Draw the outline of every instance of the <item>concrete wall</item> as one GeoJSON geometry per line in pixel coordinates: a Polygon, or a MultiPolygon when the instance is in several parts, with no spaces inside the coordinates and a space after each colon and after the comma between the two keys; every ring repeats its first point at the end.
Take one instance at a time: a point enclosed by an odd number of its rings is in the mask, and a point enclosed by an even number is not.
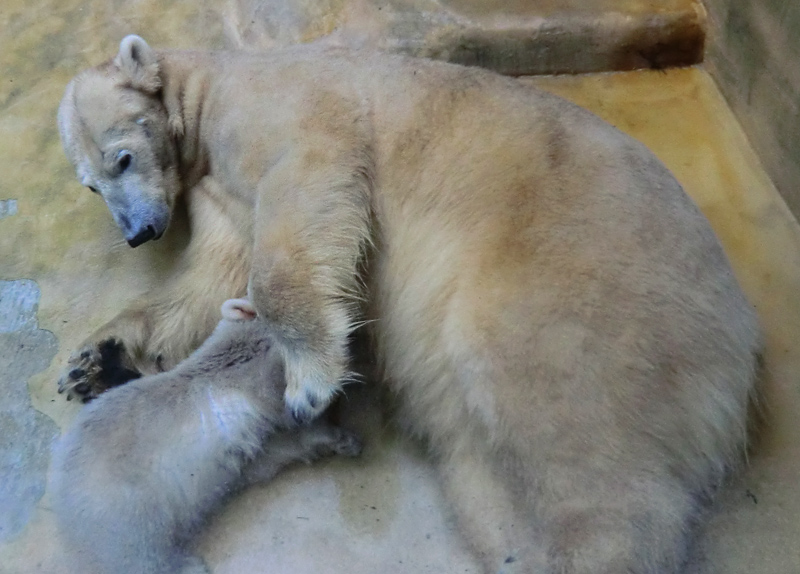
{"type": "Polygon", "coordinates": [[[767,171],[796,216],[800,218],[800,3],[796,0],[705,0],[709,18],[709,38],[706,61],[721,89],[761,158],[767,171]]]}

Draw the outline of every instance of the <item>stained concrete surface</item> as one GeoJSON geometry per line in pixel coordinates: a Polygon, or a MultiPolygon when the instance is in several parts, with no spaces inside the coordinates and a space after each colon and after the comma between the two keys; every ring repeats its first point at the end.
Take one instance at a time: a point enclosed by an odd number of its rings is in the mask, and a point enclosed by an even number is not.
{"type": "MultiPolygon", "coordinates": [[[[38,348],[39,358],[0,351],[3,361],[17,360],[29,370],[12,380],[0,378],[1,403],[38,433],[0,433],[18,459],[10,471],[0,466],[2,486],[16,482],[31,493],[13,514],[0,502],[4,524],[12,524],[0,546],[0,574],[66,573],[46,494],[40,497],[49,432],[70,422],[79,406],[56,395],[55,380],[71,349],[133,297],[162,280],[182,242],[178,227],[160,242],[129,250],[100,200],[77,184],[59,146],[54,115],[65,84],[77,70],[112,55],[121,36],[132,31],[143,34],[157,46],[222,47],[230,40],[211,3],[154,2],[112,3],[105,0],[4,0],[0,14],[0,199],[15,201],[16,213],[0,219],[0,279],[36,281],[21,284],[28,293],[42,290],[38,307],[0,295],[0,304],[20,311],[9,341],[38,348]]],[[[795,423],[800,405],[800,229],[773,186],[708,74],[702,69],[526,79],[586,106],[649,145],[674,172],[707,215],[730,256],[739,279],[758,311],[767,333],[767,425],[746,471],[725,489],[697,545],[692,573],[783,574],[800,571],[800,427],[795,423]]],[[[478,571],[457,537],[421,448],[397,436],[376,407],[377,398],[363,388],[349,391],[345,422],[367,436],[367,448],[361,460],[334,460],[290,470],[269,486],[251,489],[229,505],[204,533],[199,546],[217,574],[261,572],[398,573],[478,571]]]]}

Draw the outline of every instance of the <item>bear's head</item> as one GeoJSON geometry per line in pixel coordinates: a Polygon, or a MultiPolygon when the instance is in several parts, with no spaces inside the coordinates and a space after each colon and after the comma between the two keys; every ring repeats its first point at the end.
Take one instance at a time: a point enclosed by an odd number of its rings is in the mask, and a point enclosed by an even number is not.
{"type": "Polygon", "coordinates": [[[151,239],[159,239],[167,228],[180,186],[177,149],[174,137],[170,132],[167,112],[160,97],[162,84],[157,53],[139,36],[128,36],[121,41],[119,54],[106,64],[84,71],[69,83],[59,108],[58,125],[66,155],[73,165],[81,183],[102,196],[129,244],[135,247],[151,239]]]}

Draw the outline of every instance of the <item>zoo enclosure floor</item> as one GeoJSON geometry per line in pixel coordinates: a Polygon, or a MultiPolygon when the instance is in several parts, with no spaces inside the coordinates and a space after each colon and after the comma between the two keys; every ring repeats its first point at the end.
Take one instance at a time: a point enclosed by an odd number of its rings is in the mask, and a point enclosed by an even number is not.
{"type": "MultiPolygon", "coordinates": [[[[9,0],[0,12],[0,227],[0,357],[0,574],[66,573],[44,486],[49,456],[49,440],[72,419],[78,406],[55,394],[55,377],[70,351],[123,304],[162,279],[181,244],[168,238],[132,251],[123,243],[102,202],[79,186],[61,151],[54,115],[65,84],[76,71],[115,52],[114,41],[129,31],[151,30],[156,45],[217,45],[222,33],[208,13],[171,4],[160,13],[153,2],[139,3],[142,17],[119,14],[106,2],[25,3],[9,0]]],[[[757,308],[767,336],[766,425],[745,472],[722,491],[707,527],[700,533],[691,572],[707,574],[786,574],[800,569],[800,403],[800,228],[777,193],[709,75],[701,68],[529,78],[519,80],[571,98],[647,144],[673,171],[713,224],[751,301],[757,308]]],[[[202,535],[201,550],[216,574],[263,572],[370,574],[374,573],[477,572],[453,530],[429,466],[419,448],[396,435],[382,417],[370,390],[350,391],[343,418],[368,438],[365,454],[359,461],[333,460],[290,470],[266,487],[251,489],[229,504],[202,535]]]]}

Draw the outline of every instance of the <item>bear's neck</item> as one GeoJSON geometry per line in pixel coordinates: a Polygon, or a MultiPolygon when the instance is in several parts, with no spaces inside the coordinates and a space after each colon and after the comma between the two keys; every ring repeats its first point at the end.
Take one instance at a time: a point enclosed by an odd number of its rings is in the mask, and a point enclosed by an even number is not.
{"type": "Polygon", "coordinates": [[[158,54],[162,80],[162,100],[168,115],[169,126],[177,145],[179,167],[184,188],[188,189],[195,186],[207,171],[207,153],[201,139],[201,126],[204,117],[206,98],[206,93],[214,57],[209,53],[189,51],[165,51],[158,54]]]}

